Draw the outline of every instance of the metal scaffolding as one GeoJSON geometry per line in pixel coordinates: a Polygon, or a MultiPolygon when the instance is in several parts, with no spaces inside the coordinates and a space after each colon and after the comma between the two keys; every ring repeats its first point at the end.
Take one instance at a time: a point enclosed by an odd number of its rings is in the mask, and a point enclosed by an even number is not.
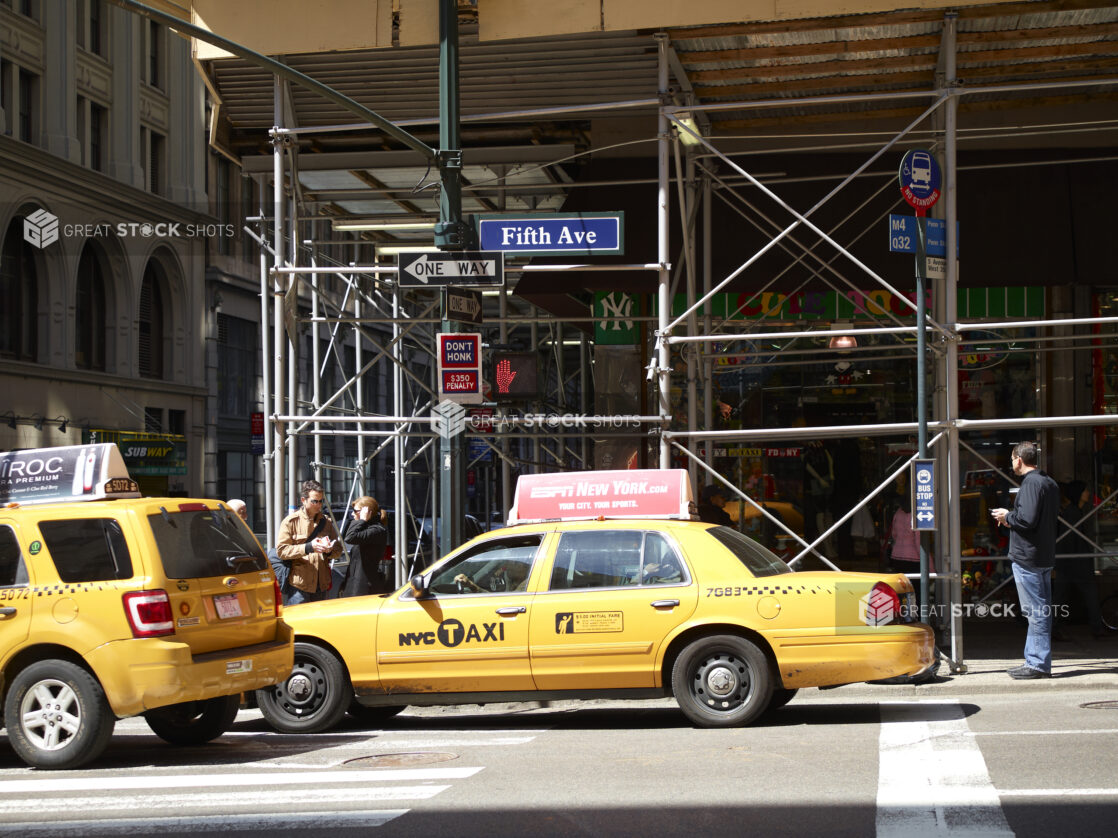
{"type": "MultiPolygon", "coordinates": [[[[934,308],[917,324],[863,304],[859,314],[874,325],[805,329],[785,325],[767,328],[764,316],[744,328],[734,312],[715,316],[709,302],[770,251],[779,250],[832,290],[857,289],[849,270],[917,310],[915,304],[853,254],[836,229],[865,205],[856,207],[833,229],[824,229],[812,217],[921,126],[936,120],[935,150],[944,173],[944,215],[948,254],[956,253],[957,107],[961,97],[1037,95],[1100,81],[960,88],[953,74],[953,18],[948,15],[942,48],[946,70],[935,90],[706,105],[685,101],[671,84],[672,48],[667,35],[655,36],[659,59],[656,142],[656,261],[627,264],[519,265],[509,270],[513,277],[529,272],[644,271],[656,273],[656,311],[646,370],[651,409],[644,416],[594,415],[588,398],[593,389],[589,338],[581,330],[572,338],[571,323],[515,301],[506,285],[497,291],[497,320],[485,325],[486,343],[507,347],[516,340],[551,359],[544,402],[555,410],[517,413],[492,404],[493,413],[466,431],[500,462],[487,487],[508,511],[513,471],[593,467],[590,439],[619,435],[651,444],[652,457],[662,468],[683,457],[693,478],[719,482],[800,546],[793,565],[815,554],[833,568],[843,564],[823,554],[822,544],[908,468],[909,456],[871,481],[875,487],[819,536],[808,541],[714,468],[712,446],[730,441],[752,443],[933,434],[926,444],[937,465],[937,502],[945,520],[935,543],[939,579],[947,584],[946,603],[961,603],[963,564],[960,515],[961,449],[983,458],[963,437],[966,432],[1116,424],[1116,415],[1074,415],[978,420],[961,419],[958,388],[959,348],[968,331],[1032,330],[1042,379],[1047,352],[1087,339],[1113,341],[1113,335],[1098,330],[1118,323],[1110,317],[964,322],[956,314],[957,261],[946,259],[946,277],[933,296],[934,308]],[[748,364],[809,364],[819,350],[796,343],[841,336],[861,338],[849,357],[910,358],[934,387],[923,421],[715,430],[712,362],[731,352],[748,364]],[[714,108],[833,107],[846,102],[924,100],[924,110],[807,211],[800,212],[690,120],[714,108]],[[711,221],[716,201],[769,238],[766,244],[723,278],[711,275],[711,221]],[[673,427],[673,375],[688,399],[685,428],[673,427]],[[758,195],[773,202],[794,221],[781,225],[758,206],[758,195]],[[673,181],[683,243],[669,242],[673,181]],[[672,299],[681,287],[687,303],[682,313],[673,314],[672,299]],[[673,371],[672,350],[684,357],[683,370],[673,371]],[[924,352],[906,339],[927,335],[924,352]],[[761,340],[780,343],[776,351],[756,348],[761,340]],[[561,427],[567,416],[582,418],[575,428],[561,427]],[[890,338],[887,346],[868,345],[870,338],[890,338]]],[[[301,128],[284,125],[286,86],[276,77],[271,213],[259,232],[262,317],[273,325],[262,346],[265,364],[267,537],[272,544],[284,507],[297,499],[301,459],[308,460],[316,477],[331,469],[345,472],[351,497],[365,493],[372,472],[391,475],[392,508],[402,513],[410,504],[406,476],[415,470],[433,482],[440,480],[433,347],[442,318],[437,299],[398,286],[394,262],[367,259],[368,244],[359,239],[321,238],[314,209],[302,201],[294,137],[347,130],[369,130],[374,124],[301,128]],[[391,399],[372,391],[367,379],[380,366],[389,364],[391,399]],[[334,463],[323,451],[324,440],[355,452],[351,463],[334,463]],[[319,384],[329,360],[345,369],[335,390],[319,384]],[[301,381],[297,364],[310,338],[312,381],[301,381]],[[352,262],[335,255],[349,247],[352,262]]],[[[952,610],[949,658],[957,671],[965,670],[962,617],[952,610]]],[[[417,542],[404,514],[396,514],[394,540],[400,546],[417,542]]],[[[554,113],[547,109],[488,115],[493,119],[531,119],[554,113]]],[[[409,571],[408,557],[403,549],[396,551],[398,582],[409,571]]],[[[267,206],[265,178],[260,176],[261,206],[267,206]]],[[[615,109],[648,105],[643,102],[615,102],[615,109]]],[[[756,293],[781,286],[779,274],[756,293]]]]}

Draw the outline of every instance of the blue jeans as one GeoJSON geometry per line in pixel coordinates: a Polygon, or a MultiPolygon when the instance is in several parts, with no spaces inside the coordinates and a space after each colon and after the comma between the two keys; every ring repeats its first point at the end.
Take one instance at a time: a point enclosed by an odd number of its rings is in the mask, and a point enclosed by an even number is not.
{"type": "Polygon", "coordinates": [[[1051,588],[1052,568],[1038,569],[1026,567],[1014,561],[1012,567],[1023,616],[1029,621],[1024,652],[1025,663],[1028,667],[1047,673],[1051,672],[1051,635],[1053,611],[1051,588]]]}
{"type": "Polygon", "coordinates": [[[296,588],[292,588],[293,592],[284,605],[294,605],[306,602],[314,602],[324,600],[330,597],[331,591],[326,591],[308,592],[300,590],[296,588]]]}

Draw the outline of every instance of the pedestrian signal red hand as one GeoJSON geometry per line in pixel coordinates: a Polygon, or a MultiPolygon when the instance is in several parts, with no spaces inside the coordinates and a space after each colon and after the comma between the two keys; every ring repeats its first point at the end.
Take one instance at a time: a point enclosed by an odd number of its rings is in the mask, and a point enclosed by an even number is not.
{"type": "Polygon", "coordinates": [[[510,392],[510,386],[518,373],[511,370],[511,362],[505,359],[498,362],[496,366],[496,377],[498,392],[506,394],[510,392]]]}

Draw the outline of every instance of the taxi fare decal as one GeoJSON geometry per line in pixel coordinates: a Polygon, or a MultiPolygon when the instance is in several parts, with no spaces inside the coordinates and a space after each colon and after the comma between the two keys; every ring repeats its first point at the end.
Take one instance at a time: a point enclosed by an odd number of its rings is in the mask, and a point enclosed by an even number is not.
{"type": "Polygon", "coordinates": [[[608,612],[560,612],[556,614],[555,625],[556,634],[591,633],[623,632],[623,612],[617,611],[608,612]]]}
{"type": "Polygon", "coordinates": [[[482,623],[480,630],[477,624],[470,624],[468,628],[460,621],[452,618],[442,621],[435,631],[417,632],[400,632],[398,636],[398,645],[403,646],[433,645],[437,643],[451,648],[467,643],[499,642],[505,640],[504,623],[482,623]]]}

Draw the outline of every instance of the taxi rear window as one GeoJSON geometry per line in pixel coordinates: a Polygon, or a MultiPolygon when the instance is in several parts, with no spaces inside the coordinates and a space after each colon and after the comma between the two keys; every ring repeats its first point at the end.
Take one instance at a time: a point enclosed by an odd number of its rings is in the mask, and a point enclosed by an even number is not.
{"type": "Polygon", "coordinates": [[[206,510],[164,511],[148,517],[162,559],[165,574],[171,578],[202,578],[237,574],[266,569],[270,566],[259,546],[235,514],[225,509],[206,510]]]}
{"type": "Polygon", "coordinates": [[[720,526],[711,528],[707,532],[729,550],[756,578],[792,572],[786,563],[774,554],[752,539],[728,527],[720,526]]]}

